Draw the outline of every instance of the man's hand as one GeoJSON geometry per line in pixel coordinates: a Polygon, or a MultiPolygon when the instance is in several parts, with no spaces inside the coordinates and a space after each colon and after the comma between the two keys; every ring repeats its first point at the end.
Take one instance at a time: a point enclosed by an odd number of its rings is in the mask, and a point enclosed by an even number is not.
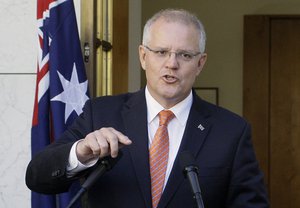
{"type": "Polygon", "coordinates": [[[76,148],[76,152],[78,160],[83,164],[94,158],[99,157],[100,159],[106,156],[110,155],[114,158],[117,157],[119,149],[125,145],[130,145],[132,142],[129,138],[113,128],[107,127],[109,128],[102,128],[93,132],[92,132],[86,136],[83,140],[79,141],[76,148]]]}

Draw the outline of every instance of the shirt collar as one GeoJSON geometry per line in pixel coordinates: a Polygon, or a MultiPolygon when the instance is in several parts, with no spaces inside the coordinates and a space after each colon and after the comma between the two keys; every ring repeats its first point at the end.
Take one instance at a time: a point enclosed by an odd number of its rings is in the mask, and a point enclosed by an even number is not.
{"type": "MultiPolygon", "coordinates": [[[[189,95],[183,100],[168,110],[171,110],[174,114],[177,119],[178,119],[179,123],[183,126],[185,125],[189,114],[193,99],[192,92],[192,90],[189,95]]],[[[152,122],[153,120],[158,114],[161,110],[165,110],[164,109],[151,95],[147,87],[147,85],[145,89],[145,93],[147,108],[147,118],[148,124],[152,122]]]]}

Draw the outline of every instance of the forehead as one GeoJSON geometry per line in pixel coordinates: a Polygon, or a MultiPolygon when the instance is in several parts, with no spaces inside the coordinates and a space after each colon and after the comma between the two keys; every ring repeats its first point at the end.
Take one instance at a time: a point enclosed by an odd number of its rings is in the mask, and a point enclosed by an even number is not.
{"type": "Polygon", "coordinates": [[[199,42],[199,36],[200,38],[199,32],[193,24],[187,24],[182,22],[174,21],[168,21],[161,19],[160,19],[153,23],[151,27],[150,32],[150,43],[156,46],[172,48],[177,49],[187,49],[194,50],[198,48],[199,42]]]}

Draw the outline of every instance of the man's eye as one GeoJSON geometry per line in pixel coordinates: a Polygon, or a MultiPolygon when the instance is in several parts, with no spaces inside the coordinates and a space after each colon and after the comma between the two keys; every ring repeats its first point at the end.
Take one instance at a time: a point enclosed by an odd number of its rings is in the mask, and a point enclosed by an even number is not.
{"type": "Polygon", "coordinates": [[[156,54],[163,56],[167,54],[167,51],[163,50],[158,50],[160,51],[156,51],[156,54]]]}
{"type": "Polygon", "coordinates": [[[188,53],[180,53],[180,57],[181,56],[186,59],[191,59],[193,57],[192,54],[188,53]]]}

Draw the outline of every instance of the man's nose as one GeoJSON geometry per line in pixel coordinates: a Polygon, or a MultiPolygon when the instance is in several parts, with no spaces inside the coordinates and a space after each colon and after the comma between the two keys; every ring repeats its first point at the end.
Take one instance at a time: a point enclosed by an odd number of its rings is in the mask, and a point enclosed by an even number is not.
{"type": "Polygon", "coordinates": [[[167,68],[176,69],[178,68],[179,64],[176,52],[169,52],[166,62],[166,66],[167,68]]]}

